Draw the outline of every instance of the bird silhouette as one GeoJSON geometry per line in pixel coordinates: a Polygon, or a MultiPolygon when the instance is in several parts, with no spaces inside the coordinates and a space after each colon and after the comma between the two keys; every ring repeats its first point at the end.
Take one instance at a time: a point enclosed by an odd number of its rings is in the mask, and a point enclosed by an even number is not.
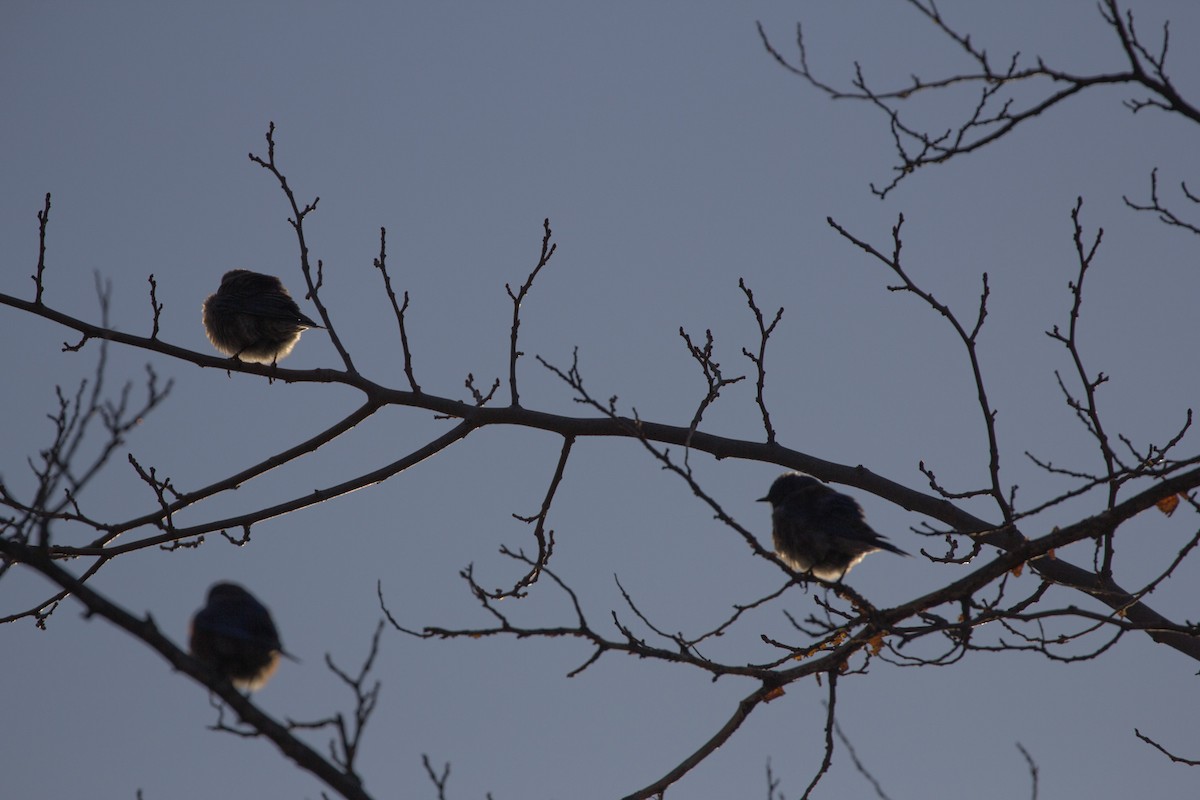
{"type": "Polygon", "coordinates": [[[767,495],[759,499],[772,505],[773,542],[777,556],[792,569],[831,581],[839,581],[867,555],[878,550],[885,550],[904,556],[909,555],[890,543],[867,524],[861,507],[854,499],[827,486],[810,475],[794,472],[784,474],[774,481],[767,495]]]}
{"type": "Polygon", "coordinates": [[[191,654],[198,660],[230,680],[238,688],[254,691],[262,687],[274,672],[284,651],[275,625],[267,608],[240,585],[221,581],[209,588],[206,605],[193,616],[190,627],[189,644],[191,654]]]}
{"type": "Polygon", "coordinates": [[[235,269],[224,273],[218,291],[204,300],[202,317],[207,337],[219,352],[244,361],[272,364],[289,355],[305,329],[322,327],[303,313],[277,277],[242,269],[235,269]]]}

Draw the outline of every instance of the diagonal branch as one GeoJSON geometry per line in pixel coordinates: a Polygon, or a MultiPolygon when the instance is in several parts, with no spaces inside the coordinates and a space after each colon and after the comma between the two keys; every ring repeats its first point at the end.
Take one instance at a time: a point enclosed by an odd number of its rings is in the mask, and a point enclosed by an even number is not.
{"type": "Polygon", "coordinates": [[[321,317],[328,334],[347,371],[352,373],[356,371],[349,353],[343,345],[337,333],[327,310],[319,295],[319,290],[323,282],[323,263],[318,259],[315,280],[309,256],[309,250],[304,231],[304,219],[318,207],[319,196],[301,209],[286,176],[279,168],[276,159],[274,134],[276,125],[271,121],[266,134],[268,154],[265,159],[253,153],[248,154],[249,160],[270,172],[279,184],[294,215],[288,220],[296,235],[299,248],[301,269],[308,289],[306,298],[311,299],[321,317]]]}

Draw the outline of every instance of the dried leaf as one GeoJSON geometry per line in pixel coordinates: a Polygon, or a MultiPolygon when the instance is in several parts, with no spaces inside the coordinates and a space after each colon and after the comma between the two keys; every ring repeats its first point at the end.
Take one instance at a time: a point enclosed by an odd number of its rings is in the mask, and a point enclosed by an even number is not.
{"type": "Polygon", "coordinates": [[[867,645],[873,655],[878,655],[883,647],[884,637],[883,633],[878,633],[869,640],[868,640],[867,645]]]}
{"type": "Polygon", "coordinates": [[[1015,566],[1010,572],[1015,577],[1020,577],[1022,573],[1025,565],[1024,563],[1020,563],[1015,566]]]}
{"type": "Polygon", "coordinates": [[[762,697],[764,702],[769,702],[785,694],[785,689],[781,686],[774,687],[762,697]]]}
{"type": "Polygon", "coordinates": [[[1180,499],[1178,495],[1173,495],[1164,498],[1156,503],[1158,510],[1168,517],[1172,515],[1180,503],[1180,499]]]}

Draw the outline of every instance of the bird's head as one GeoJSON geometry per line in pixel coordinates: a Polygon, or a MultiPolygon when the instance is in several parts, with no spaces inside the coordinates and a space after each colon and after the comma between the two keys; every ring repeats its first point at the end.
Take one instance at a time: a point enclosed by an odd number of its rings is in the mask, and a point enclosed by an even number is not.
{"type": "Polygon", "coordinates": [[[207,597],[207,602],[212,603],[215,601],[239,601],[248,598],[253,599],[249,592],[240,585],[230,582],[219,582],[210,587],[207,597]]]}
{"type": "Polygon", "coordinates": [[[249,295],[274,292],[286,292],[280,280],[276,276],[259,273],[240,268],[227,271],[222,278],[219,291],[228,295],[249,295]]]}
{"type": "Polygon", "coordinates": [[[796,493],[804,491],[814,486],[822,485],[817,479],[807,474],[796,472],[791,472],[778,477],[773,483],[767,495],[757,500],[761,502],[768,502],[773,506],[777,505],[796,493]]]}

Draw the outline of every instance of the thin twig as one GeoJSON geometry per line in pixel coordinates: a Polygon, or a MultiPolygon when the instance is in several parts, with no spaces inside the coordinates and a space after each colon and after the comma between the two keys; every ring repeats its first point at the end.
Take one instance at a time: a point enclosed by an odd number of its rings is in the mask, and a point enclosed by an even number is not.
{"type": "Polygon", "coordinates": [[[413,392],[418,394],[422,391],[416,381],[413,370],[412,359],[406,327],[405,314],[409,305],[409,295],[406,289],[404,293],[402,305],[398,304],[396,295],[392,287],[390,276],[387,270],[386,261],[386,228],[381,226],[379,254],[373,261],[373,266],[381,272],[385,289],[398,324],[401,341],[405,375],[413,392]]]}
{"type": "Polygon", "coordinates": [[[509,283],[505,284],[506,291],[513,303],[513,313],[510,331],[510,353],[509,364],[510,406],[520,407],[517,383],[517,361],[524,353],[518,349],[518,333],[520,325],[520,313],[521,305],[530,290],[537,275],[548,263],[556,251],[558,243],[551,243],[552,233],[549,220],[547,217],[543,223],[544,232],[539,259],[517,292],[513,292],[509,283]]]}

